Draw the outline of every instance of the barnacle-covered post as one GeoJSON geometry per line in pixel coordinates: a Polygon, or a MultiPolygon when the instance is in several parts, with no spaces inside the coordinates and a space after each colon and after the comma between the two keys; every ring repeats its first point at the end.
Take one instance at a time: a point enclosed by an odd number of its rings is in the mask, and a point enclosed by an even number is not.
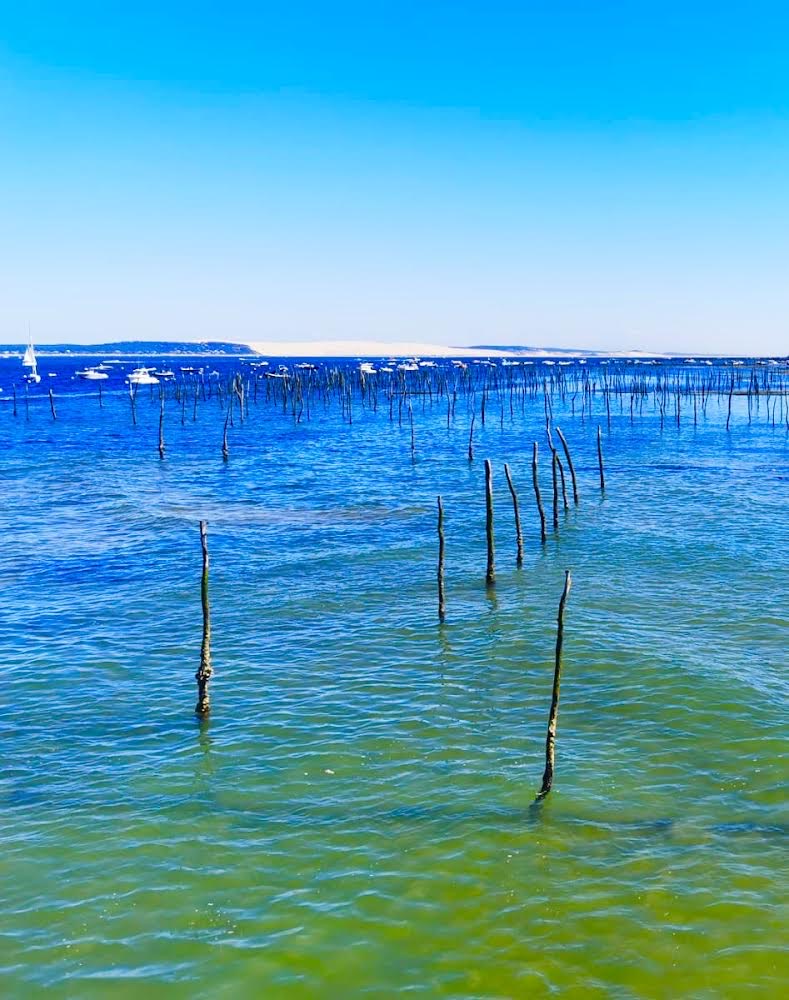
{"type": "Polygon", "coordinates": [[[574,503],[577,507],[579,503],[579,498],[577,484],[576,475],[568,444],[560,428],[557,426],[556,430],[563,447],[571,477],[573,492],[574,503]]]}
{"type": "Polygon", "coordinates": [[[598,425],[597,432],[597,447],[600,481],[600,486],[601,490],[605,491],[605,480],[602,449],[601,430],[600,425],[598,425]]]}
{"type": "Polygon", "coordinates": [[[487,567],[486,572],[486,585],[491,588],[495,583],[495,562],[493,497],[492,480],[492,466],[490,460],[485,459],[486,510],[487,567]]]}
{"type": "Polygon", "coordinates": [[[209,557],[207,543],[206,522],[200,520],[200,533],[202,556],[201,597],[203,625],[200,664],[195,676],[198,688],[198,698],[195,710],[197,715],[204,717],[210,712],[210,701],[208,687],[213,671],[211,661],[211,631],[209,597],[208,591],[209,573],[209,557]]]}
{"type": "Polygon", "coordinates": [[[557,632],[555,652],[555,665],[550,712],[546,740],[546,760],[541,789],[537,797],[538,801],[544,798],[550,792],[553,781],[555,761],[555,750],[558,712],[561,676],[565,605],[571,588],[571,571],[566,569],[564,587],[560,600],[557,618],[557,632]]]}
{"type": "Polygon", "coordinates": [[[438,557],[437,574],[438,596],[438,612],[439,622],[444,624],[446,616],[446,610],[444,576],[445,547],[444,524],[444,512],[442,498],[440,495],[437,499],[438,511],[437,531],[438,535],[438,557]]]}
{"type": "Polygon", "coordinates": [[[517,567],[521,567],[523,562],[523,539],[521,525],[518,497],[511,476],[509,465],[505,462],[504,469],[513,504],[516,535],[516,544],[517,548],[516,563],[517,567]]]}
{"type": "Polygon", "coordinates": [[[544,545],[546,541],[546,519],[539,486],[538,469],[538,443],[534,440],[533,447],[532,470],[533,487],[541,525],[541,540],[544,545]]]}

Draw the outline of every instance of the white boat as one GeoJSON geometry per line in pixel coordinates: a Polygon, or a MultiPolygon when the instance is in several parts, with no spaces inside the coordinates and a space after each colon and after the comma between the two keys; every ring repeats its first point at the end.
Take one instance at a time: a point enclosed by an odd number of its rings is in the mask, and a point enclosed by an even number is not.
{"type": "Polygon", "coordinates": [[[161,379],[171,379],[176,377],[173,371],[168,369],[164,369],[162,370],[154,370],[153,375],[161,379]]]}
{"type": "Polygon", "coordinates": [[[37,367],[37,360],[32,341],[32,337],[29,333],[29,342],[22,359],[22,366],[30,370],[23,377],[23,381],[31,383],[39,383],[42,377],[38,374],[37,367]]]}
{"type": "Polygon", "coordinates": [[[96,368],[88,368],[81,371],[77,371],[76,374],[80,378],[88,380],[104,380],[109,377],[106,372],[100,371],[96,368]]]}
{"type": "Polygon", "coordinates": [[[130,373],[126,381],[131,385],[150,385],[159,384],[159,379],[152,374],[150,369],[143,367],[139,367],[130,373]]]}

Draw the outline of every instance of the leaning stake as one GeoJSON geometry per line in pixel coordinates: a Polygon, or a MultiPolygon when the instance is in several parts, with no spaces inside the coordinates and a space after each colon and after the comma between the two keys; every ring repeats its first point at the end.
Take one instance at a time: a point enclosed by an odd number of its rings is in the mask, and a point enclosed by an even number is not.
{"type": "Polygon", "coordinates": [[[486,584],[489,588],[495,584],[495,561],[494,538],[493,507],[492,474],[492,466],[490,460],[486,458],[485,463],[486,509],[487,566],[486,573],[486,584]]]}
{"type": "Polygon", "coordinates": [[[208,685],[213,672],[211,661],[211,652],[210,647],[211,633],[209,599],[208,592],[209,568],[209,560],[206,530],[206,521],[200,521],[200,532],[202,555],[201,599],[202,605],[203,626],[200,665],[195,675],[198,688],[198,698],[195,710],[199,716],[206,716],[210,711],[210,702],[208,690],[208,685]]]}
{"type": "Polygon", "coordinates": [[[437,500],[438,506],[438,520],[437,524],[438,540],[438,561],[437,572],[438,594],[438,615],[440,624],[445,622],[446,612],[444,578],[445,540],[443,523],[444,517],[443,503],[440,495],[437,500]]]}
{"type": "Polygon", "coordinates": [[[517,550],[516,563],[517,567],[521,567],[523,562],[523,540],[520,517],[518,497],[512,481],[509,465],[505,462],[504,469],[506,478],[513,502],[517,550]]]}
{"type": "Polygon", "coordinates": [[[532,464],[533,484],[534,492],[541,523],[541,540],[544,545],[547,537],[546,532],[546,519],[539,486],[538,471],[538,445],[536,440],[533,445],[533,455],[532,464]]]}
{"type": "Polygon", "coordinates": [[[573,491],[574,503],[577,507],[579,503],[579,498],[575,471],[568,445],[566,440],[559,427],[556,427],[557,434],[562,444],[566,456],[571,478],[573,491]]]}
{"type": "Polygon", "coordinates": [[[553,683],[552,696],[546,740],[546,760],[541,789],[537,797],[538,801],[542,799],[550,792],[553,781],[555,758],[555,746],[561,675],[564,622],[564,610],[571,586],[571,575],[570,570],[566,570],[564,588],[560,600],[557,619],[557,633],[555,655],[555,667],[553,683]]]}

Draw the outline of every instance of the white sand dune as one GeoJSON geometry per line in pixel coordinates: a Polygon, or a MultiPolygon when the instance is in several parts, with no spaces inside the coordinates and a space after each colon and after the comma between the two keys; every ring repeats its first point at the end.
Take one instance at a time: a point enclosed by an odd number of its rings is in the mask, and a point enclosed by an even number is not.
{"type": "Polygon", "coordinates": [[[319,341],[290,341],[286,342],[260,341],[247,344],[251,349],[261,354],[274,357],[413,357],[505,357],[515,353],[507,350],[479,349],[415,342],[395,342],[368,340],[323,340],[319,341]]]}
{"type": "Polygon", "coordinates": [[[357,358],[454,357],[458,358],[531,357],[593,357],[652,358],[669,356],[636,351],[601,352],[567,349],[527,348],[522,347],[500,348],[454,346],[415,342],[399,342],[368,340],[317,340],[313,341],[257,341],[246,344],[250,349],[264,356],[293,358],[300,357],[357,358]]]}

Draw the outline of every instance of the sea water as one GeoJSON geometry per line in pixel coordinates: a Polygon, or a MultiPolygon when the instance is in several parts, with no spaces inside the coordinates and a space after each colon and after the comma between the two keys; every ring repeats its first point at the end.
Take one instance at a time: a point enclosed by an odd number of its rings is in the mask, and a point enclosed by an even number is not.
{"type": "MultiPolygon", "coordinates": [[[[778,997],[789,978],[787,949],[787,585],[789,562],[789,448],[784,409],[735,395],[728,432],[726,397],[711,397],[704,413],[660,416],[652,400],[632,414],[614,398],[609,422],[599,394],[582,418],[578,402],[554,397],[554,420],[569,439],[581,497],[551,528],[551,486],[542,397],[490,399],[483,427],[477,398],[459,396],[448,420],[446,398],[413,396],[414,454],[408,413],[354,402],[350,422],[336,399],[315,399],[300,421],[263,391],[228,428],[229,461],[221,459],[224,412],[216,398],[165,402],[165,459],[158,454],[159,390],[138,387],[134,423],[121,373],[101,385],[73,379],[76,362],[52,358],[41,384],[10,400],[19,360],[0,362],[0,992],[3,997],[390,997],[778,997]],[[554,790],[536,810],[552,679],[557,607],[566,568],[571,568],[554,790]],[[201,642],[199,519],[208,521],[214,669],[211,719],[202,725],[193,716],[201,642]],[[493,461],[497,582],[485,589],[484,458],[493,461]],[[447,622],[439,628],[436,595],[436,496],[445,506],[447,622]],[[542,546],[531,484],[532,441],[538,440],[549,537],[542,546]],[[526,557],[519,570],[505,460],[520,495],[526,557]],[[597,425],[601,424],[607,489],[598,488],[597,425]],[[471,410],[476,411],[473,463],[466,457],[471,410]]],[[[223,375],[242,367],[248,362],[211,360],[223,375]]]]}

